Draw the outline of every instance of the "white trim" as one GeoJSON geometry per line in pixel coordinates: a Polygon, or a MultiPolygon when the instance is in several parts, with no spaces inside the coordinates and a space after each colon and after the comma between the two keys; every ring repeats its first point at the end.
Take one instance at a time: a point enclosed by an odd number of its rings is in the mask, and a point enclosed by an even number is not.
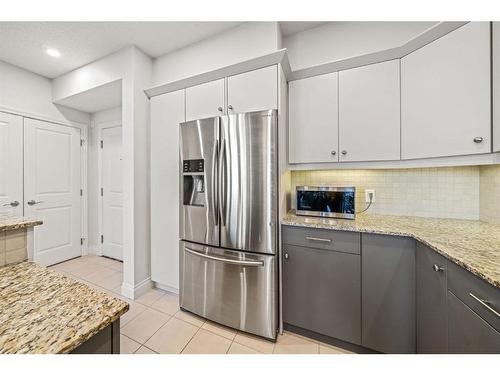
{"type": "Polygon", "coordinates": [[[80,197],[81,217],[81,238],[83,238],[83,244],[81,245],[82,255],[87,255],[89,250],[88,249],[89,240],[88,235],[88,126],[80,127],[80,139],[83,140],[83,144],[80,147],[80,188],[83,193],[80,197]]]}
{"type": "Polygon", "coordinates": [[[103,250],[101,240],[101,235],[103,235],[103,196],[101,196],[100,191],[101,187],[103,187],[102,172],[102,148],[100,147],[100,143],[102,139],[102,133],[103,129],[118,127],[122,128],[122,120],[113,120],[109,121],[97,123],[93,123],[92,126],[94,130],[96,135],[97,147],[97,170],[98,176],[97,180],[98,184],[97,200],[98,206],[97,215],[98,213],[98,242],[97,247],[99,255],[103,255],[103,250]]]}
{"type": "MultiPolygon", "coordinates": [[[[86,126],[90,126],[90,119],[88,123],[82,123],[74,121],[68,120],[63,120],[50,117],[43,115],[38,113],[28,112],[14,108],[0,105],[0,112],[9,113],[14,115],[18,115],[23,117],[57,124],[67,126],[77,127],[86,126]]],[[[69,108],[73,111],[75,109],[69,108]]],[[[79,111],[79,112],[86,113],[86,112],[79,111]]]]}
{"type": "Polygon", "coordinates": [[[490,165],[500,163],[500,153],[490,153],[486,154],[442,157],[422,159],[401,160],[391,161],[377,161],[355,162],[318,163],[290,164],[288,166],[289,170],[312,170],[335,169],[341,170],[348,169],[393,169],[416,168],[450,167],[461,166],[490,165]]]}
{"type": "Polygon", "coordinates": [[[351,57],[322,64],[294,71],[290,75],[288,80],[292,81],[335,72],[358,67],[382,62],[401,58],[430,43],[463,26],[469,22],[441,22],[431,27],[402,45],[389,49],[363,55],[351,57]]]}
{"type": "Polygon", "coordinates": [[[168,285],[156,282],[153,282],[153,286],[156,288],[172,293],[179,294],[179,289],[168,286],[168,285]]]}
{"type": "Polygon", "coordinates": [[[121,288],[121,294],[125,297],[134,300],[144,294],[152,288],[153,284],[150,277],[138,283],[134,286],[130,284],[123,282],[121,288]]]}
{"type": "Polygon", "coordinates": [[[287,56],[286,49],[281,49],[274,52],[248,60],[210,71],[167,83],[162,84],[143,90],[149,98],[193,86],[238,74],[277,64],[283,64],[285,74],[291,73],[290,65],[287,56]]]}

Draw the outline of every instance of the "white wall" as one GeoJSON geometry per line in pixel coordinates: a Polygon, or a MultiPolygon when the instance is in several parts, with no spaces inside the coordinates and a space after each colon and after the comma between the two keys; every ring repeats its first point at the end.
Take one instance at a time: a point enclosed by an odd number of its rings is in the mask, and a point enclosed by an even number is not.
{"type": "Polygon", "coordinates": [[[149,221],[150,214],[149,195],[149,101],[142,90],[152,85],[152,60],[136,47],[130,46],[76,70],[68,73],[53,80],[53,100],[60,100],[108,83],[121,79],[122,85],[123,178],[123,190],[124,278],[122,286],[122,292],[126,297],[135,298],[146,290],[150,284],[150,244],[149,221]]]}
{"type": "Polygon", "coordinates": [[[248,22],[207,39],[162,56],[154,60],[153,73],[153,81],[155,85],[169,82],[188,77],[270,53],[279,49],[280,34],[277,22],[248,22]]]}
{"type": "Polygon", "coordinates": [[[112,122],[121,122],[122,114],[122,106],[114,108],[108,109],[91,114],[91,124],[88,136],[88,224],[88,240],[89,252],[95,254],[99,252],[97,250],[100,246],[100,231],[98,225],[99,221],[98,212],[98,204],[100,187],[99,182],[99,174],[98,155],[100,144],[99,132],[98,128],[100,125],[112,122]]]}
{"type": "Polygon", "coordinates": [[[346,58],[365,54],[399,46],[432,26],[436,22],[332,22],[283,38],[283,48],[287,48],[290,63],[292,70],[296,70],[346,58]]]}
{"type": "Polygon", "coordinates": [[[86,113],[61,106],[57,106],[52,103],[52,84],[50,79],[44,77],[25,70],[16,66],[0,61],[0,110],[10,110],[39,118],[43,120],[64,122],[71,121],[88,124],[90,120],[90,116],[86,113]]]}

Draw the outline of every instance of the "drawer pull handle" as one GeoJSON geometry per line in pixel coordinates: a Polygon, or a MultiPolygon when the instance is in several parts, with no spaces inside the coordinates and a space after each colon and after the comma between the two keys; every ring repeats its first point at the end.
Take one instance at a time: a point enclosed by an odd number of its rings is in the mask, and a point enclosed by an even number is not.
{"type": "Polygon", "coordinates": [[[482,305],[492,313],[498,318],[500,318],[500,313],[491,307],[489,302],[476,296],[471,292],[472,293],[469,293],[470,296],[482,305]]]}
{"type": "Polygon", "coordinates": [[[437,272],[444,271],[444,268],[436,264],[435,264],[432,266],[434,271],[437,272]]]}
{"type": "Polygon", "coordinates": [[[306,237],[307,240],[314,241],[322,242],[331,243],[331,239],[327,239],[315,237],[306,237]]]}

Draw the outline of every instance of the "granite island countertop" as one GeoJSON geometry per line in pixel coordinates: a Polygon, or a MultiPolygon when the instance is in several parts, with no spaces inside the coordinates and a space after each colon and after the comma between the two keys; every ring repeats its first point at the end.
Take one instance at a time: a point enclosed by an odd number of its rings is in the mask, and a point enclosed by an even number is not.
{"type": "Polygon", "coordinates": [[[284,225],[338,230],[412,237],[431,248],[443,256],[500,289],[500,225],[471,220],[427,218],[404,216],[369,214],[359,214],[355,220],[318,218],[302,216],[298,216],[291,212],[286,215],[280,222],[284,225]]]}
{"type": "Polygon", "coordinates": [[[24,262],[0,268],[0,353],[68,353],[116,320],[127,311],[129,307],[128,303],[61,274],[57,272],[31,262],[24,262]]]}
{"type": "Polygon", "coordinates": [[[43,224],[42,220],[37,219],[33,218],[14,216],[9,214],[0,214],[0,232],[4,231],[21,229],[39,225],[43,224]]]}

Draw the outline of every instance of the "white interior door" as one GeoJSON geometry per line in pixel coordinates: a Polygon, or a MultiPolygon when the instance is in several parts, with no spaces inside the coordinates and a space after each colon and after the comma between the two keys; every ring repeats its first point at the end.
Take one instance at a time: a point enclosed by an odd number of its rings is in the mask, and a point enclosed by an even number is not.
{"type": "Polygon", "coordinates": [[[34,234],[34,261],[44,265],[49,265],[73,258],[81,255],[81,202],[80,191],[81,185],[80,162],[80,129],[31,119],[24,119],[24,205],[25,215],[42,219],[43,225],[35,227],[34,234]]]}
{"type": "Polygon", "coordinates": [[[102,205],[102,235],[101,239],[102,245],[102,255],[121,260],[123,259],[123,210],[122,165],[122,130],[121,126],[114,126],[112,127],[103,127],[101,131],[102,149],[101,157],[102,205]]]}
{"type": "Polygon", "coordinates": [[[0,214],[8,214],[22,217],[23,213],[23,128],[22,117],[0,112],[0,214]]]}

